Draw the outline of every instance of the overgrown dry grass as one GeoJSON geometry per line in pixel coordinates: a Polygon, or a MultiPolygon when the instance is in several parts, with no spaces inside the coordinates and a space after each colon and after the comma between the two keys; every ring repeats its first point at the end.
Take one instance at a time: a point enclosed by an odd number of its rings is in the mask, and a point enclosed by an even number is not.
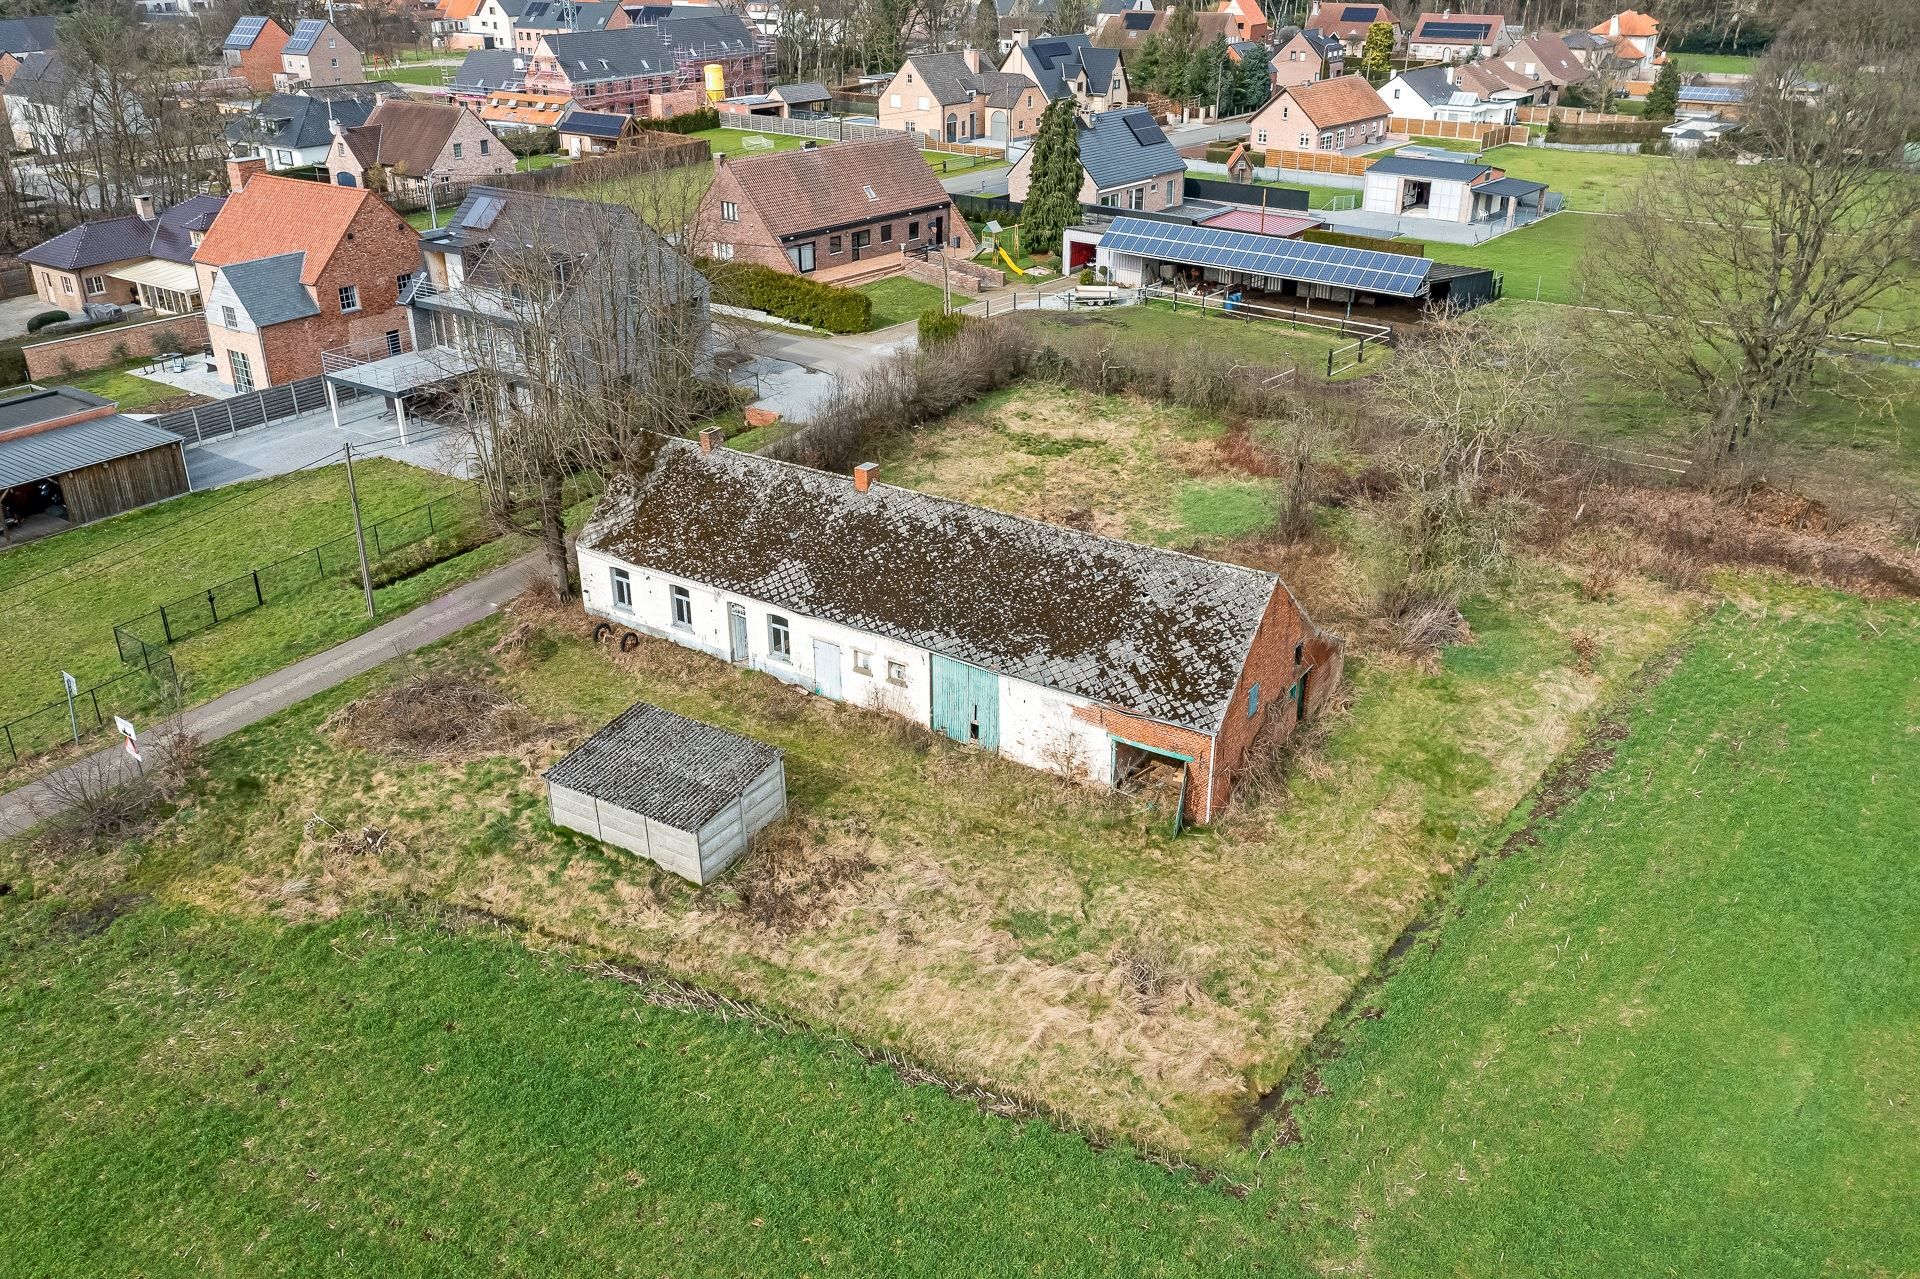
{"type": "Polygon", "coordinates": [[[1069,1122],[1187,1156],[1231,1162],[1266,1092],[1448,875],[1475,851],[1634,669],[1673,642],[1697,607],[1692,599],[1630,574],[1599,595],[1583,591],[1576,568],[1532,561],[1497,601],[1468,608],[1475,642],[1437,657],[1404,658],[1367,632],[1361,575],[1338,539],[1282,544],[1205,535],[1167,509],[1166,494],[1181,483],[1268,485],[1223,461],[1225,433],[1197,420],[1039,390],[1003,398],[939,429],[919,432],[887,461],[889,478],[1056,519],[1163,540],[1281,567],[1314,615],[1351,631],[1350,681],[1336,715],[1286,763],[1264,771],[1223,821],[1179,839],[1119,797],[964,750],[874,712],[826,701],[669,644],[645,642],[629,654],[591,645],[581,616],[551,603],[524,609],[378,681],[406,690],[425,668],[491,689],[484,700],[567,730],[431,759],[315,730],[363,689],[301,708],[225,750],[194,821],[165,831],[159,862],[179,868],[168,890],[203,905],[305,920],[404,895],[457,904],[647,964],[1043,1105],[1069,1122]],[[540,772],[595,725],[641,698],[784,748],[793,814],[720,882],[704,890],[549,824],[540,772]]]}

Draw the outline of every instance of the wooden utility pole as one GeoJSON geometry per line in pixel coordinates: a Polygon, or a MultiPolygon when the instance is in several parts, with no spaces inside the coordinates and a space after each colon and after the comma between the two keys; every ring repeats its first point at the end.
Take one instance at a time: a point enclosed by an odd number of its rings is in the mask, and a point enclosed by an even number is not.
{"type": "Polygon", "coordinates": [[[375,616],[375,605],[365,538],[352,465],[352,447],[350,442],[345,443],[346,475],[352,512],[367,614],[370,619],[375,616]]]}

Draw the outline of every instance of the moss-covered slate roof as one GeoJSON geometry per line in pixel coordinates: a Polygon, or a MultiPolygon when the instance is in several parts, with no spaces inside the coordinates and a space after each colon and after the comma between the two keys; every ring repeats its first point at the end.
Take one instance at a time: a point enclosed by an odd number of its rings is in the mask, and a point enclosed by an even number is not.
{"type": "Polygon", "coordinates": [[[1001,674],[1209,733],[1218,730],[1261,618],[1280,582],[1273,574],[1067,529],[881,483],[859,494],[849,478],[726,449],[703,455],[691,442],[665,444],[645,474],[612,478],[579,544],[641,568],[709,585],[784,609],[890,638],[1001,674]]]}

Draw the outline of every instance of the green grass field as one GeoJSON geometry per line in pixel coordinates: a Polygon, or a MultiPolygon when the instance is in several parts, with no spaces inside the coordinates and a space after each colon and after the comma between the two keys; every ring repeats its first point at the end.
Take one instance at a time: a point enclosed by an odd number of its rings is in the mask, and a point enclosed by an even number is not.
{"type": "Polygon", "coordinates": [[[458,65],[426,65],[422,66],[397,66],[381,68],[369,77],[381,80],[429,86],[439,86],[445,84],[454,72],[458,70],[458,65]]]}
{"type": "Polygon", "coordinates": [[[134,413],[149,411],[150,406],[169,400],[180,398],[184,393],[178,388],[164,383],[141,377],[130,371],[146,364],[145,359],[132,359],[120,368],[92,371],[56,380],[114,401],[123,412],[134,413]]]}
{"type": "Polygon", "coordinates": [[[1339,1243],[1318,1261],[1379,1274],[1906,1274],[1920,1266],[1920,1219],[1910,1211],[1920,1136],[1920,968],[1920,883],[1911,872],[1915,830],[1920,830],[1920,610],[1776,587],[1723,609],[1698,629],[1680,667],[1647,698],[1587,789],[1457,896],[1367,1006],[1377,1011],[1331,1029],[1339,1051],[1316,1072],[1321,1092],[1297,1111],[1304,1143],[1279,1153],[1287,1221],[1307,1212],[1339,1243]]]}
{"type": "MultiPolygon", "coordinates": [[[[352,531],[343,467],[333,467],[197,493],[29,543],[0,554],[0,593],[12,620],[0,636],[0,720],[37,707],[60,696],[59,672],[64,668],[85,684],[122,673],[112,634],[112,625],[187,593],[352,531]]],[[[364,628],[358,583],[343,579],[303,595],[298,606],[264,608],[177,645],[176,656],[196,701],[218,693],[364,628]]],[[[355,465],[364,518],[370,524],[458,488],[457,480],[377,457],[355,465]]],[[[416,604],[468,568],[487,563],[499,552],[483,550],[382,591],[387,613],[416,604]]]]}
{"type": "Polygon", "coordinates": [[[1669,56],[1674,57],[1683,71],[1737,75],[1753,73],[1760,59],[1752,55],[1690,53],[1677,53],[1669,56]]]}
{"type": "Polygon", "coordinates": [[[722,155],[734,156],[760,154],[798,149],[810,140],[803,137],[770,132],[757,132],[753,130],[726,128],[713,128],[686,135],[707,141],[712,152],[716,157],[722,155]],[[761,138],[769,145],[746,149],[745,144],[748,138],[761,138]]]}
{"type": "Polygon", "coordinates": [[[1672,158],[1598,152],[1570,152],[1537,147],[1501,146],[1483,153],[1481,161],[1500,167],[1512,176],[1546,183],[1551,191],[1566,195],[1568,209],[1600,212],[1619,202],[1629,188],[1646,177],[1656,176],[1676,162],[1672,158]]]}
{"type": "Polygon", "coordinates": [[[921,314],[929,310],[939,311],[946,296],[940,287],[902,276],[896,276],[856,286],[858,291],[870,297],[873,303],[872,326],[875,330],[918,320],[921,314]]]}
{"type": "MultiPolygon", "coordinates": [[[[1156,302],[1143,305],[1040,313],[1027,321],[1045,327],[1067,327],[1113,334],[1125,359],[1166,359],[1193,343],[1212,351],[1224,351],[1273,372],[1297,366],[1303,377],[1325,379],[1329,351],[1353,345],[1353,339],[1339,337],[1336,330],[1227,314],[1156,302]]],[[[1390,350],[1369,347],[1367,362],[1339,371],[1333,380],[1348,380],[1380,369],[1391,356],[1390,350]]]]}
{"type": "MultiPolygon", "coordinates": [[[[1695,627],[1677,668],[1599,746],[1586,787],[1515,818],[1533,824],[1451,896],[1350,1019],[1330,1028],[1293,1092],[1300,1142],[1225,1160],[1225,1182],[1170,1172],[1032,1122],[1009,1121],[867,1065],[843,1042],[678,1008],[672,990],[612,980],[567,946],[526,947],[483,917],[425,907],[280,923],[181,903],[180,851],[164,840],[103,867],[10,868],[0,919],[0,1190],[12,1267],[26,1273],[254,1274],[526,1272],[941,1275],[1904,1274],[1920,1265],[1920,1233],[1910,1212],[1920,1012],[1911,834],[1920,821],[1910,740],[1920,716],[1920,609],[1764,586],[1695,627]]],[[[277,825],[269,761],[313,759],[305,710],[220,746],[200,805],[234,833],[277,825]]],[[[1442,664],[1463,671],[1505,651],[1498,627],[1442,664]]],[[[566,876],[582,883],[620,874],[615,864],[587,855],[566,876]]],[[[476,760],[465,787],[480,796],[498,771],[476,760]]]]}
{"type": "Polygon", "coordinates": [[[1478,245],[1459,245],[1436,241],[1426,241],[1427,255],[1436,261],[1492,268],[1504,274],[1504,297],[1580,306],[1585,299],[1578,266],[1600,224],[1598,216],[1566,211],[1478,245]]]}

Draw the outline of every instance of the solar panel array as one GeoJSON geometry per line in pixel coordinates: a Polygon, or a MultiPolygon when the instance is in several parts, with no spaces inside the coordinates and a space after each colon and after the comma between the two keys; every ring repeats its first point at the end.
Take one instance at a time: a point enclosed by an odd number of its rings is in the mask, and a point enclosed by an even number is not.
{"type": "Polygon", "coordinates": [[[1342,10],[1340,21],[1348,23],[1366,22],[1370,23],[1375,20],[1379,13],[1379,9],[1375,6],[1360,6],[1358,7],[1348,7],[1342,10]]]}
{"type": "Polygon", "coordinates": [[[1745,97],[1745,90],[1729,87],[1707,86],[1682,86],[1678,92],[1678,100],[1684,102],[1706,102],[1731,103],[1743,101],[1745,97]]]}
{"type": "Polygon", "coordinates": [[[260,16],[243,16],[237,22],[222,46],[227,49],[245,50],[250,48],[255,40],[263,30],[268,19],[260,16]]]}
{"type": "Polygon", "coordinates": [[[1146,110],[1128,114],[1123,118],[1137,141],[1143,146],[1154,146],[1167,142],[1166,137],[1146,110]]]}
{"type": "Polygon", "coordinates": [[[326,24],[323,19],[303,19],[295,27],[283,51],[285,54],[304,55],[312,52],[326,24]]]}
{"type": "Polygon", "coordinates": [[[1420,28],[1416,38],[1427,38],[1443,40],[1485,40],[1492,28],[1490,23],[1448,22],[1428,22],[1420,28]]]}
{"type": "Polygon", "coordinates": [[[1184,265],[1207,267],[1403,297],[1417,296],[1433,263],[1426,258],[1292,240],[1267,235],[1119,217],[1101,238],[1101,248],[1184,265]]]}
{"type": "Polygon", "coordinates": [[[1150,29],[1156,14],[1151,12],[1130,11],[1122,15],[1125,30],[1142,31],[1150,29]]]}

